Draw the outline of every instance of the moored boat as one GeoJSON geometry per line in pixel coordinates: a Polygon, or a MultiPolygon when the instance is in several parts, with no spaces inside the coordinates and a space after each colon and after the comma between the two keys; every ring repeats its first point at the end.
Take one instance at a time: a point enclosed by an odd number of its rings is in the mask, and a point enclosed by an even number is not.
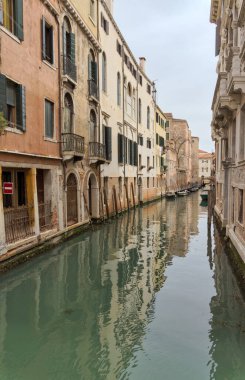
{"type": "Polygon", "coordinates": [[[203,201],[208,201],[208,190],[203,190],[201,194],[200,195],[203,201]]]}
{"type": "Polygon", "coordinates": [[[176,197],[176,196],[175,192],[169,191],[167,191],[165,195],[166,198],[171,199],[175,199],[176,197]]]}
{"type": "Polygon", "coordinates": [[[188,190],[180,190],[182,191],[178,191],[177,194],[179,196],[186,196],[190,193],[189,192],[188,190]]]}

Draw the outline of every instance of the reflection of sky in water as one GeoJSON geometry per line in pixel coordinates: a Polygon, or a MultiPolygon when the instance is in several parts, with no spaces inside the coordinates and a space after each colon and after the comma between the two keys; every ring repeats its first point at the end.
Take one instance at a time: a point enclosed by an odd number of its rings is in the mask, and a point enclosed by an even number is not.
{"type": "Polygon", "coordinates": [[[71,240],[44,255],[25,264],[0,278],[0,380],[57,379],[86,379],[151,379],[201,379],[239,380],[245,377],[245,326],[244,322],[245,306],[218,236],[212,229],[207,234],[207,208],[200,206],[199,194],[193,195],[173,201],[162,201],[132,212],[71,240]]]}

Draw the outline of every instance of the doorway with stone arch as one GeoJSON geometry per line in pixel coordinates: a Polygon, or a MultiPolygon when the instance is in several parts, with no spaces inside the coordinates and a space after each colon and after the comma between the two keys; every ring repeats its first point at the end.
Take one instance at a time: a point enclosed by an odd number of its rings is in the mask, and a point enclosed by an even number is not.
{"type": "Polygon", "coordinates": [[[66,195],[67,200],[66,205],[67,203],[67,226],[70,226],[74,224],[78,223],[78,197],[77,193],[78,189],[77,181],[76,177],[74,173],[70,173],[67,179],[67,197],[66,195]]]}

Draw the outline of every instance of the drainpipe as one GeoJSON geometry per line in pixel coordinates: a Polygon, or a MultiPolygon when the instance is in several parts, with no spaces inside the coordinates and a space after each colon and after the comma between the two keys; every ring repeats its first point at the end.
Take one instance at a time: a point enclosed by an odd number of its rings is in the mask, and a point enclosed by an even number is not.
{"type": "MultiPolygon", "coordinates": [[[[137,169],[136,174],[137,182],[136,181],[137,188],[137,192],[138,190],[138,185],[139,169],[138,171],[139,164],[138,159],[139,155],[138,150],[138,145],[139,127],[139,85],[138,81],[139,73],[138,64],[137,67],[137,77],[136,82],[137,80],[136,93],[136,103],[137,101],[136,108],[136,114],[137,112],[136,121],[136,130],[137,128],[136,136],[137,142],[137,169]]],[[[138,196],[138,203],[140,203],[140,200],[138,196]]],[[[136,189],[135,190],[136,192],[136,189]]]]}
{"type": "MultiPolygon", "coordinates": [[[[59,142],[60,140],[59,148],[59,152],[61,159],[62,157],[62,128],[61,124],[62,118],[62,100],[61,102],[62,96],[62,84],[61,86],[62,80],[62,75],[61,70],[62,72],[61,59],[61,44],[60,37],[61,39],[60,30],[60,24],[59,17],[60,16],[56,15],[56,21],[58,29],[58,63],[59,81],[58,79],[59,85],[59,142]]],[[[66,165],[62,158],[63,181],[63,192],[62,196],[63,202],[62,201],[63,207],[63,217],[64,215],[64,203],[65,205],[64,198],[64,194],[66,187],[65,178],[66,180],[66,165]]],[[[65,227],[66,229],[67,225],[67,220],[66,215],[63,219],[65,227]]]]}
{"type": "MultiPolygon", "coordinates": [[[[124,69],[124,44],[122,44],[122,74],[123,92],[122,96],[123,110],[123,116],[122,120],[123,124],[123,136],[125,137],[125,94],[124,77],[125,72],[124,69]]],[[[126,151],[125,138],[124,139],[124,143],[123,148],[124,146],[123,153],[123,167],[124,181],[124,185],[126,185],[126,164],[125,160],[126,156],[126,151]]]]}

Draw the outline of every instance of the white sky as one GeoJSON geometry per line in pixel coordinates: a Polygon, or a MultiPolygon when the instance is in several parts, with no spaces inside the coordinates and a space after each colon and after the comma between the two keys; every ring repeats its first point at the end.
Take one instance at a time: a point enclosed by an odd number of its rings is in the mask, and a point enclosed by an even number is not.
{"type": "Polygon", "coordinates": [[[158,94],[157,99],[159,106],[166,112],[172,112],[175,118],[187,119],[193,136],[200,136],[200,148],[209,151],[215,150],[211,138],[211,105],[216,79],[216,65],[217,59],[214,55],[215,37],[215,26],[209,23],[210,5],[212,0],[114,0],[114,17],[136,58],[142,56],[146,56],[146,72],[151,80],[156,80],[158,94]]]}

